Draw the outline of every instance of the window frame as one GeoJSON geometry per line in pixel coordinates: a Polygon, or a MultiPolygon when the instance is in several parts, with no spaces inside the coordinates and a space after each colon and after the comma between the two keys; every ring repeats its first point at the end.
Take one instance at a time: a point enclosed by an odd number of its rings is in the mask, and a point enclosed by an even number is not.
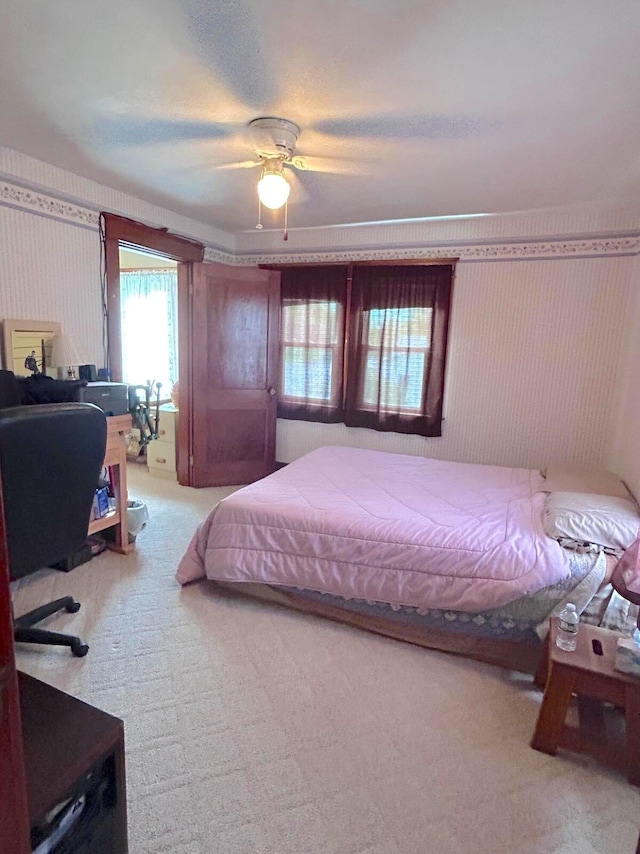
{"type": "MultiPolygon", "coordinates": [[[[419,407],[398,406],[398,413],[410,416],[416,416],[421,413],[426,391],[424,376],[425,367],[428,363],[428,358],[431,351],[431,329],[429,329],[429,343],[423,347],[413,347],[401,348],[396,346],[384,348],[369,344],[370,314],[374,309],[370,309],[361,313],[366,317],[366,336],[364,332],[365,323],[363,319],[363,331],[361,345],[363,355],[358,386],[363,390],[358,403],[358,408],[372,412],[376,411],[378,407],[374,404],[367,403],[364,396],[366,384],[367,358],[370,353],[377,354],[382,351],[385,357],[389,354],[420,353],[424,355],[420,403],[419,407]]],[[[423,308],[420,306],[407,306],[410,310],[423,308]]],[[[393,407],[389,407],[387,411],[392,411],[393,407]]],[[[431,328],[431,318],[429,318],[429,325],[431,328]]]]}
{"type": "MultiPolygon", "coordinates": [[[[341,383],[341,377],[335,369],[335,365],[342,363],[344,358],[344,332],[345,313],[343,305],[337,299],[335,303],[337,307],[336,318],[336,343],[330,346],[319,343],[306,343],[293,340],[285,340],[282,334],[285,324],[281,322],[280,353],[280,386],[279,400],[294,405],[298,405],[306,402],[306,406],[321,408],[331,404],[336,401],[340,393],[341,383]],[[286,347],[294,347],[303,349],[308,351],[314,349],[322,349],[333,353],[331,372],[331,393],[330,397],[311,399],[298,395],[284,394],[284,371],[285,363],[284,352],[286,347]],[[340,329],[344,330],[340,341],[340,329]]],[[[310,301],[305,301],[301,299],[290,300],[291,305],[295,302],[306,305],[311,305],[310,301]]],[[[333,301],[323,300],[316,300],[316,302],[328,304],[333,301]]],[[[283,302],[282,309],[286,307],[283,302]]]]}
{"type": "MultiPolygon", "coordinates": [[[[290,420],[319,421],[326,423],[341,423],[350,426],[430,437],[442,435],[446,373],[446,362],[449,349],[449,331],[457,257],[370,260],[305,264],[260,265],[265,268],[281,272],[293,268],[311,267],[317,269],[340,266],[346,268],[346,292],[344,304],[344,338],[342,350],[342,369],[340,379],[342,386],[340,414],[330,418],[321,417],[315,418],[301,413],[279,412],[279,417],[290,420]],[[349,394],[354,378],[352,360],[358,360],[357,352],[359,333],[358,315],[362,316],[365,312],[362,308],[355,306],[352,297],[353,271],[361,267],[449,267],[449,277],[445,287],[446,294],[444,312],[442,301],[433,304],[428,346],[411,348],[411,352],[424,353],[421,402],[422,409],[403,407],[400,413],[364,403],[364,379],[359,369],[355,368],[362,385],[362,400],[354,406],[353,396],[349,394]],[[430,383],[435,362],[439,380],[436,386],[437,407],[433,406],[434,386],[430,383]],[[386,425],[379,422],[380,411],[389,412],[386,425]],[[368,423],[356,423],[352,417],[361,414],[368,423]],[[433,352],[434,333],[437,329],[437,349],[433,352]]],[[[280,398],[293,405],[302,399],[288,395],[280,398]]],[[[281,341],[281,383],[283,375],[283,347],[281,341]]],[[[319,410],[329,402],[324,399],[316,404],[319,410]]],[[[332,373],[332,389],[335,390],[335,374],[332,373]]],[[[294,346],[305,346],[296,342],[294,346]]]]}

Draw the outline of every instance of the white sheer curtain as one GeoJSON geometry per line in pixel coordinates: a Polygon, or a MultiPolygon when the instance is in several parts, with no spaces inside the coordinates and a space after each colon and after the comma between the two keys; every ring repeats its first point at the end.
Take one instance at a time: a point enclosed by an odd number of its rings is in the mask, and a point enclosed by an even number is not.
{"type": "Polygon", "coordinates": [[[150,381],[162,382],[163,396],[168,396],[172,385],[178,378],[177,276],[177,271],[173,269],[121,272],[120,279],[123,380],[131,385],[144,384],[150,381]]]}

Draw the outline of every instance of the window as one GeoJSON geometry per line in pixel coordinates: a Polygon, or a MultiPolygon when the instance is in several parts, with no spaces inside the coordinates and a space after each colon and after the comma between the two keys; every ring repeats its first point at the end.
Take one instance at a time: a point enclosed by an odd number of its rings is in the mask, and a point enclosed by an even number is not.
{"type": "Polygon", "coordinates": [[[374,309],[365,313],[363,320],[364,332],[363,347],[365,351],[363,362],[364,375],[361,381],[363,390],[361,404],[366,408],[376,408],[379,402],[381,409],[417,413],[421,410],[424,392],[423,381],[425,366],[429,351],[432,308],[418,308],[374,309]]]}
{"type": "Polygon", "coordinates": [[[169,393],[178,376],[177,305],[177,273],[175,269],[144,269],[122,272],[120,276],[121,337],[122,343],[122,380],[130,384],[142,385],[151,381],[160,382],[165,395],[169,393]]]}
{"type": "Polygon", "coordinates": [[[314,421],[333,422],[342,420],[344,338],[347,267],[290,267],[281,272],[281,299],[282,303],[280,341],[281,378],[278,411],[280,417],[314,421]]]}
{"type": "Polygon", "coordinates": [[[283,366],[281,396],[290,400],[300,402],[306,400],[319,403],[328,403],[335,397],[337,372],[333,369],[342,359],[343,342],[342,337],[343,322],[341,305],[338,301],[298,300],[283,300],[282,313],[281,348],[283,366]]]}
{"type": "Polygon", "coordinates": [[[356,265],[352,266],[350,297],[347,305],[348,268],[317,267],[283,270],[282,287],[281,376],[280,417],[325,421],[343,421],[346,425],[432,436],[441,435],[444,375],[453,264],[437,265],[356,265]]]}

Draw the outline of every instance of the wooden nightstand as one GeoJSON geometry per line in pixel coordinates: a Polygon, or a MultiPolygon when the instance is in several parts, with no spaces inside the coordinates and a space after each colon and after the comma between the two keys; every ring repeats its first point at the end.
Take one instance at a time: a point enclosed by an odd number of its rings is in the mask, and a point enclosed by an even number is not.
{"type": "Polygon", "coordinates": [[[586,752],[603,762],[612,765],[625,773],[632,784],[640,786],[640,679],[613,669],[618,633],[581,623],[577,640],[577,649],[573,652],[564,652],[555,645],[558,620],[553,618],[548,639],[548,675],[544,694],[531,747],[554,756],[558,747],[578,752],[586,752]],[[592,698],[624,708],[626,720],[626,746],[609,743],[602,719],[596,715],[587,721],[579,702],[584,698],[592,698]],[[578,696],[581,717],[579,729],[566,726],[565,719],[573,693],[578,696]],[[603,654],[598,656],[591,645],[594,640],[601,642],[603,654]]]}

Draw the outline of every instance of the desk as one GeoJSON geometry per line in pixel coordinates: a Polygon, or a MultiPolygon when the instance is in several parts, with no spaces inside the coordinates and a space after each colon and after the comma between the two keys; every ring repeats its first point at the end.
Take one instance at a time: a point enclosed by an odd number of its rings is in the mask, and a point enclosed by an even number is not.
{"type": "Polygon", "coordinates": [[[115,854],[127,854],[127,834],[124,729],[122,721],[32,677],[18,672],[29,818],[32,830],[46,822],[46,814],[65,798],[87,793],[87,806],[78,823],[75,835],[80,838],[75,848],[70,842],[65,850],[115,854]]]}
{"type": "Polygon", "coordinates": [[[107,544],[110,549],[126,555],[135,549],[135,543],[129,543],[127,520],[127,504],[128,498],[126,460],[126,444],[125,433],[130,431],[132,427],[131,418],[129,414],[115,416],[107,417],[107,441],[103,467],[111,467],[114,481],[112,485],[115,501],[115,509],[104,517],[89,521],[88,534],[95,534],[108,528],[115,527],[115,540],[107,544]]]}

